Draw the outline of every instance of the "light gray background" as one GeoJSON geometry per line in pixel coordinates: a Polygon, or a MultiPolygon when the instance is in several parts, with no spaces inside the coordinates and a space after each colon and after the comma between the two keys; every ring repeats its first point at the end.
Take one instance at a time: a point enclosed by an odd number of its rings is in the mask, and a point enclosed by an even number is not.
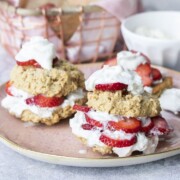
{"type": "MultiPolygon", "coordinates": [[[[180,180],[180,155],[175,156],[167,159],[145,164],[125,167],[111,168],[86,168],[68,167],[44,163],[33,160],[20,155],[11,150],[1,143],[0,144],[0,180],[62,180],[60,179],[67,180],[82,180],[80,179],[89,180],[97,180],[101,179],[108,180],[114,179],[123,180],[162,180],[180,180]]],[[[180,0],[143,0],[143,3],[145,10],[180,10],[180,0]]],[[[10,58],[0,46],[0,85],[4,82],[9,79],[9,73],[13,65],[13,62],[10,58]]]]}

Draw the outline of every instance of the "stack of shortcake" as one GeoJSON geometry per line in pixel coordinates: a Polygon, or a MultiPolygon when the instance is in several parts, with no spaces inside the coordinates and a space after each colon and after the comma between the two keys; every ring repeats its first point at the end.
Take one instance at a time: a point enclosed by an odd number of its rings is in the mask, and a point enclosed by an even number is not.
{"type": "Polygon", "coordinates": [[[83,104],[86,100],[85,94],[83,90],[84,88],[84,75],[74,66],[65,61],[57,59],[54,45],[47,40],[41,37],[33,37],[29,42],[25,43],[19,53],[15,57],[17,65],[13,69],[11,74],[10,81],[6,85],[6,91],[7,95],[2,102],[2,106],[8,109],[10,113],[19,118],[23,121],[31,121],[35,123],[39,123],[40,122],[49,125],[55,124],[61,120],[71,116],[75,112],[72,108],[74,104],[83,104]]]}
{"type": "Polygon", "coordinates": [[[159,141],[159,136],[161,136],[169,133],[170,129],[166,121],[160,114],[161,108],[157,97],[150,94],[144,90],[141,77],[134,71],[126,70],[119,65],[111,66],[105,65],[103,68],[96,71],[89,77],[85,83],[86,89],[88,91],[88,97],[87,106],[74,105],[74,108],[77,112],[74,117],[75,118],[70,119],[70,127],[72,128],[72,132],[85,144],[90,147],[95,151],[105,154],[115,153],[120,157],[130,156],[135,151],[139,151],[145,153],[154,153],[159,141]]]}

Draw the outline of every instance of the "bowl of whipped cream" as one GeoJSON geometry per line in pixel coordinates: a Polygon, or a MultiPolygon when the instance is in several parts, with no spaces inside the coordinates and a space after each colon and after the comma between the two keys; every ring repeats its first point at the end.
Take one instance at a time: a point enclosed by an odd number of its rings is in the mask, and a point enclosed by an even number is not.
{"type": "Polygon", "coordinates": [[[154,11],[152,12],[146,12],[137,14],[129,17],[123,21],[121,26],[122,34],[124,38],[126,44],[129,50],[133,50],[141,52],[148,56],[151,60],[153,64],[159,65],[167,67],[178,70],[180,70],[180,12],[174,11],[154,11]]]}

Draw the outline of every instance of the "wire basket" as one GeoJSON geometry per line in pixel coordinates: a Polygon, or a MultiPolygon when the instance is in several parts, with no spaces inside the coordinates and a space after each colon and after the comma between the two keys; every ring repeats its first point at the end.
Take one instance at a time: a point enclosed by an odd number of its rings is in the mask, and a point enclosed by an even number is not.
{"type": "Polygon", "coordinates": [[[120,22],[113,16],[107,12],[100,8],[96,6],[85,6],[61,8],[49,8],[33,9],[17,8],[11,5],[4,1],[0,1],[0,40],[3,47],[13,56],[15,56],[22,46],[23,43],[27,41],[33,36],[43,36],[55,44],[57,55],[58,56],[69,61],[73,63],[94,62],[100,59],[110,57],[115,53],[115,45],[118,44],[120,45],[118,49],[122,47],[123,43],[122,39],[120,37],[120,22]]]}

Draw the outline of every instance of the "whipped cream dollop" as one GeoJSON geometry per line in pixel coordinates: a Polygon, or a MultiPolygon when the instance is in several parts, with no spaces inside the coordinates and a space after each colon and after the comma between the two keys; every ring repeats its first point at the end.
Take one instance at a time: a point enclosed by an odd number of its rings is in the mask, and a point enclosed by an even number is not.
{"type": "Polygon", "coordinates": [[[170,89],[166,89],[162,94],[159,99],[160,103],[162,109],[171,111],[175,113],[176,115],[179,111],[180,113],[180,89],[174,88],[170,89]]]}
{"type": "Polygon", "coordinates": [[[118,82],[123,83],[128,85],[128,91],[135,95],[140,94],[142,94],[144,91],[142,82],[141,78],[137,73],[133,71],[123,70],[119,65],[115,66],[111,66],[105,65],[103,68],[98,70],[91,75],[85,82],[86,90],[91,91],[93,91],[94,90],[96,85],[99,84],[114,83],[118,82]]]}
{"type": "Polygon", "coordinates": [[[43,38],[44,37],[36,36],[34,37],[32,37],[30,41],[25,43],[22,47],[22,48],[19,52],[15,57],[16,60],[21,62],[25,62],[29,60],[35,60],[40,64],[42,68],[49,70],[51,69],[53,64],[53,60],[56,56],[55,48],[54,44],[49,42],[48,40],[43,38]]]}
{"type": "Polygon", "coordinates": [[[171,38],[170,36],[166,34],[162,31],[158,29],[146,27],[144,26],[139,26],[141,27],[137,27],[134,32],[139,35],[152,38],[159,39],[171,39],[171,38]]]}
{"type": "Polygon", "coordinates": [[[118,53],[117,56],[117,64],[121,66],[123,69],[128,70],[136,70],[139,65],[141,64],[145,64],[147,62],[144,56],[142,56],[139,52],[135,53],[134,53],[130,51],[122,51],[118,53]]]}
{"type": "MultiPolygon", "coordinates": [[[[137,134],[133,133],[127,133],[121,130],[119,131],[110,131],[108,128],[103,130],[103,134],[113,139],[122,139],[120,140],[126,139],[130,140],[132,138],[136,135],[137,137],[137,141],[134,145],[127,147],[119,148],[115,147],[111,150],[115,153],[120,157],[124,157],[129,156],[131,155],[133,151],[143,151],[143,153],[153,153],[155,150],[159,141],[158,136],[154,136],[149,138],[144,135],[146,134],[138,132],[137,134]]],[[[72,129],[72,133],[79,137],[85,138],[87,142],[87,146],[91,147],[98,146],[106,148],[106,145],[99,140],[102,133],[101,128],[98,128],[90,130],[83,130],[82,125],[87,123],[86,120],[85,116],[83,112],[78,111],[72,119],[70,119],[70,126],[72,129]]],[[[114,121],[120,120],[123,117],[119,116],[113,115],[103,112],[91,110],[87,114],[88,116],[97,120],[103,124],[105,128],[109,120],[114,121]]],[[[139,120],[145,121],[145,118],[140,118],[139,120]]]]}
{"type": "Polygon", "coordinates": [[[68,95],[64,101],[60,106],[52,107],[41,107],[34,105],[30,105],[26,104],[26,99],[30,97],[33,97],[33,95],[28,94],[28,93],[16,88],[12,86],[11,87],[11,93],[15,96],[10,96],[8,95],[2,100],[1,105],[5,108],[9,110],[9,112],[15,115],[17,116],[15,117],[20,117],[24,110],[29,110],[34,113],[38,115],[40,117],[46,118],[51,117],[53,112],[58,108],[64,108],[67,106],[72,106],[74,105],[76,100],[81,99],[83,98],[85,94],[82,89],[77,89],[76,91],[72,92],[68,95]]]}

